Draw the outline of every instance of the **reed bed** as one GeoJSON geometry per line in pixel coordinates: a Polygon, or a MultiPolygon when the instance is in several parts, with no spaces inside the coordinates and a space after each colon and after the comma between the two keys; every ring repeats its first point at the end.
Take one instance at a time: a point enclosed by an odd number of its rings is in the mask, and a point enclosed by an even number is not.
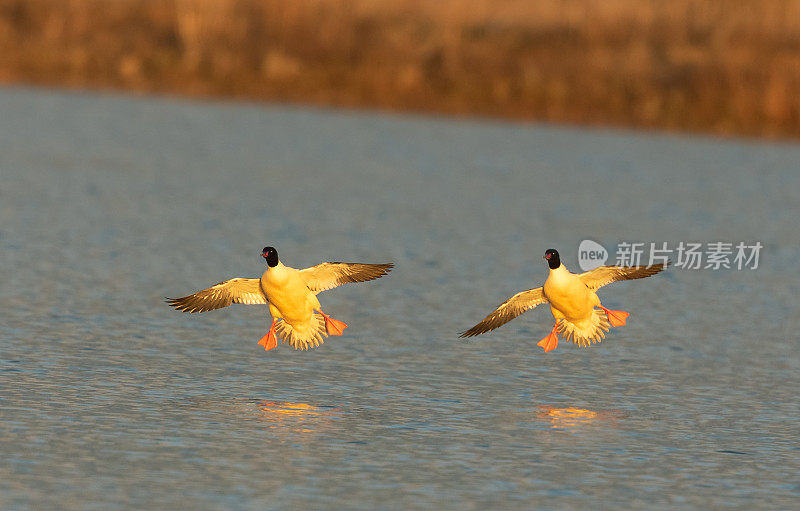
{"type": "Polygon", "coordinates": [[[0,82],[142,91],[487,116],[774,137],[799,137],[800,129],[800,0],[284,0],[0,0],[0,82]]]}

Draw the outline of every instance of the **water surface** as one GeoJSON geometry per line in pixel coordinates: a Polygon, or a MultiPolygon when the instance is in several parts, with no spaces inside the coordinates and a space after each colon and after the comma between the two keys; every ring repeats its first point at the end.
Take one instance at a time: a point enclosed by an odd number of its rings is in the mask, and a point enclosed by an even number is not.
{"type": "Polygon", "coordinates": [[[366,114],[5,89],[0,92],[0,414],[0,507],[4,509],[219,509],[464,509],[721,508],[792,509],[800,499],[798,301],[800,146],[366,114]],[[565,343],[546,355],[535,345],[552,327],[550,312],[542,307],[490,334],[466,342],[455,337],[515,292],[538,285],[548,274],[540,255],[553,246],[574,270],[578,243],[588,237],[611,247],[619,241],[761,241],[761,266],[755,271],[669,271],[657,277],[603,288],[604,304],[631,312],[631,320],[602,343],[585,350],[565,343]],[[351,327],[313,352],[295,352],[283,346],[266,354],[256,343],[269,326],[264,308],[243,305],[201,315],[176,313],[161,302],[235,276],[259,276],[263,267],[259,249],[274,244],[287,264],[301,268],[326,260],[397,263],[390,277],[321,294],[325,310],[351,327]]]}

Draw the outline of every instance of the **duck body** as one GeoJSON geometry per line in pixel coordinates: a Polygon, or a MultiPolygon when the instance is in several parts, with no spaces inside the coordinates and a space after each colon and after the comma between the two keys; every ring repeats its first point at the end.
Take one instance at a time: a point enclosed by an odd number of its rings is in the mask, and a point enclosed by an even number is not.
{"type": "MultiPolygon", "coordinates": [[[[543,295],[550,304],[551,312],[555,320],[554,331],[564,334],[568,339],[583,347],[595,342],[600,342],[609,330],[609,324],[606,317],[595,307],[602,307],[600,300],[595,291],[589,288],[579,275],[571,273],[562,263],[555,268],[551,268],[548,277],[543,286],[543,295]]],[[[552,333],[540,342],[547,352],[557,346],[557,337],[552,333]]]]}
{"type": "Polygon", "coordinates": [[[286,266],[279,262],[275,267],[268,267],[260,278],[260,286],[268,301],[270,313],[273,318],[281,319],[287,322],[297,331],[305,333],[309,330],[314,311],[322,308],[315,293],[311,292],[297,269],[286,266]]]}
{"type": "Polygon", "coordinates": [[[541,304],[548,303],[555,321],[552,331],[537,344],[547,352],[557,348],[559,332],[574,343],[583,346],[602,341],[611,327],[625,326],[628,312],[606,309],[595,291],[603,286],[616,281],[649,277],[663,270],[667,264],[629,267],[605,266],[580,274],[572,274],[560,261],[560,256],[556,250],[548,249],[544,255],[550,270],[544,286],[517,293],[499,306],[476,325],[462,333],[460,337],[470,337],[487,332],[499,327],[523,313],[541,304]]]}
{"type": "Polygon", "coordinates": [[[567,270],[562,263],[557,269],[551,269],[543,287],[543,293],[550,305],[553,316],[556,320],[564,319],[574,323],[586,320],[600,301],[595,292],[589,289],[581,279],[567,270]]]}

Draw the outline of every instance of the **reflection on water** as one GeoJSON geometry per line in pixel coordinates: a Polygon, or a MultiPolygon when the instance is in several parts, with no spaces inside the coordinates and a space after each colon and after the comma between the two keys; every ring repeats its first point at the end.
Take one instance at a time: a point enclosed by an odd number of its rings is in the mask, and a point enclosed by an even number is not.
{"type": "Polygon", "coordinates": [[[606,426],[615,428],[616,420],[623,417],[622,413],[616,410],[604,411],[594,411],[575,407],[557,408],[547,405],[542,405],[537,412],[537,416],[550,422],[552,428],[572,430],[577,429],[583,426],[595,423],[601,423],[606,426]]]}
{"type": "Polygon", "coordinates": [[[331,407],[322,407],[305,403],[291,402],[282,402],[266,400],[258,400],[245,403],[244,406],[270,428],[279,428],[296,432],[307,433],[317,430],[330,422],[330,418],[341,414],[341,410],[331,407]]]}

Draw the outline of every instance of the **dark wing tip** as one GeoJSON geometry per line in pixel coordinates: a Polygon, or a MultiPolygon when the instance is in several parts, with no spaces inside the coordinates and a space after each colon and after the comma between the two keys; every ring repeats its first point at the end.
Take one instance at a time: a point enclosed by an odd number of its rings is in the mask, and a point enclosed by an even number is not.
{"type": "Polygon", "coordinates": [[[376,279],[386,275],[394,268],[394,264],[390,262],[391,263],[386,263],[366,265],[372,270],[368,275],[369,280],[376,279]]]}
{"type": "Polygon", "coordinates": [[[357,283],[371,281],[382,277],[388,274],[394,268],[394,263],[390,263],[374,264],[350,263],[332,263],[335,264],[344,264],[354,268],[360,268],[354,273],[349,273],[341,274],[336,284],[357,283]]]}
{"type": "Polygon", "coordinates": [[[644,266],[635,267],[630,271],[626,273],[624,266],[622,269],[614,279],[615,280],[632,280],[645,278],[656,275],[665,269],[671,264],[668,260],[666,263],[660,263],[644,266]]]}
{"type": "Polygon", "coordinates": [[[668,262],[655,264],[647,267],[646,274],[644,277],[652,276],[666,269],[670,265],[670,261],[666,261],[668,262]]]}
{"type": "Polygon", "coordinates": [[[495,329],[503,325],[505,322],[497,322],[495,318],[491,315],[469,329],[459,334],[460,338],[472,337],[486,333],[495,329]]]}
{"type": "Polygon", "coordinates": [[[193,313],[198,311],[192,305],[187,298],[191,298],[191,294],[190,296],[179,298],[169,298],[165,297],[165,301],[169,306],[173,307],[177,310],[183,312],[188,312],[193,313]]]}
{"type": "Polygon", "coordinates": [[[476,331],[476,327],[472,328],[467,330],[459,333],[458,337],[461,338],[468,338],[476,336],[484,332],[476,331]]]}

